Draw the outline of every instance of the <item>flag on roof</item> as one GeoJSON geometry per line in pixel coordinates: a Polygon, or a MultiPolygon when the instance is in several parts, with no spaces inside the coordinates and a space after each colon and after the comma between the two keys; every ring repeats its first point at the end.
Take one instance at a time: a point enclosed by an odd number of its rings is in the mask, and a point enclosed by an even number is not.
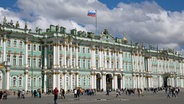
{"type": "Polygon", "coordinates": [[[96,17],[96,10],[92,10],[88,11],[88,14],[87,15],[92,17],[96,17]]]}

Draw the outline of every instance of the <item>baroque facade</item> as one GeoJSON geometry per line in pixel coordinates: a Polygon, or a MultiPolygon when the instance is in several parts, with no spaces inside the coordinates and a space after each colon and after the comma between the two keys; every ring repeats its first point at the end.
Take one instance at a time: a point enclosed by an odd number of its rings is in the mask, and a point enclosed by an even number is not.
{"type": "Polygon", "coordinates": [[[50,25],[46,32],[42,32],[40,28],[36,28],[36,32],[32,32],[27,26],[26,23],[24,28],[20,28],[18,22],[14,25],[12,20],[8,24],[5,17],[0,27],[0,89],[15,90],[22,89],[29,91],[37,89],[41,89],[45,92],[49,89],[54,89],[55,87],[62,88],[66,90],[72,90],[77,87],[80,87],[86,89],[90,88],[99,90],[103,89],[105,92],[107,89],[128,88],[146,88],[171,86],[184,88],[184,58],[172,50],[158,50],[158,48],[151,47],[147,48],[143,45],[128,42],[126,38],[116,38],[105,29],[100,35],[95,35],[90,32],[78,31],[74,29],[69,33],[67,33],[64,27],[50,25]]]}

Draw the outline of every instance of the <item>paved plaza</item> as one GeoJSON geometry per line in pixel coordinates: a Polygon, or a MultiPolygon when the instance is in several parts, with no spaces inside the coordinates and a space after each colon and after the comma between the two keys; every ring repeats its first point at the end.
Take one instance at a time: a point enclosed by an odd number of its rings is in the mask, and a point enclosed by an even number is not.
{"type": "MultiPolygon", "coordinates": [[[[58,104],[183,104],[184,102],[184,93],[182,92],[175,98],[176,97],[167,98],[166,94],[164,92],[160,92],[156,94],[154,94],[151,92],[144,92],[144,96],[142,97],[138,97],[138,95],[130,95],[123,94],[119,96],[116,98],[115,92],[111,92],[109,96],[105,95],[105,93],[97,93],[97,94],[93,96],[89,96],[85,95],[80,96],[80,98],[74,98],[73,94],[66,94],[66,99],[58,99],[58,104]]],[[[9,96],[7,100],[0,101],[0,104],[54,104],[53,101],[53,95],[42,95],[42,98],[34,98],[30,96],[26,96],[26,98],[24,99],[17,99],[17,97],[15,96],[9,96]]]]}

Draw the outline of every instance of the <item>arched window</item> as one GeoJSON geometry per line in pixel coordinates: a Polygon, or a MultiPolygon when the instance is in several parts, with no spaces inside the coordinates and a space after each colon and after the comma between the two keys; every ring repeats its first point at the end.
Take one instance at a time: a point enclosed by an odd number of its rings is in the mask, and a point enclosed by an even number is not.
{"type": "Polygon", "coordinates": [[[16,86],[16,77],[13,77],[13,82],[12,80],[13,86],[16,86]]]}
{"type": "Polygon", "coordinates": [[[19,77],[19,86],[22,86],[22,77],[19,77]]]}

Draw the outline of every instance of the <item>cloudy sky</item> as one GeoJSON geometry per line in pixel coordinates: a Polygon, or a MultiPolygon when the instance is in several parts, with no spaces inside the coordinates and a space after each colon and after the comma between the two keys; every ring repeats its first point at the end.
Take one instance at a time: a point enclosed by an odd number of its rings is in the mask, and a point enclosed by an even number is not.
{"type": "Polygon", "coordinates": [[[184,0],[0,0],[0,21],[2,24],[3,17],[6,16],[8,21],[13,20],[14,22],[19,21],[23,28],[26,20],[28,23],[28,28],[31,28],[33,30],[37,27],[44,29],[48,28],[50,24],[64,26],[69,30],[75,28],[78,30],[91,31],[95,33],[95,18],[87,16],[88,10],[97,10],[97,17],[98,35],[102,32],[104,28],[107,28],[111,34],[115,37],[123,38],[122,34],[125,33],[129,41],[139,42],[140,43],[142,42],[152,44],[156,46],[158,44],[160,48],[170,48],[179,49],[184,48],[184,0]]]}

